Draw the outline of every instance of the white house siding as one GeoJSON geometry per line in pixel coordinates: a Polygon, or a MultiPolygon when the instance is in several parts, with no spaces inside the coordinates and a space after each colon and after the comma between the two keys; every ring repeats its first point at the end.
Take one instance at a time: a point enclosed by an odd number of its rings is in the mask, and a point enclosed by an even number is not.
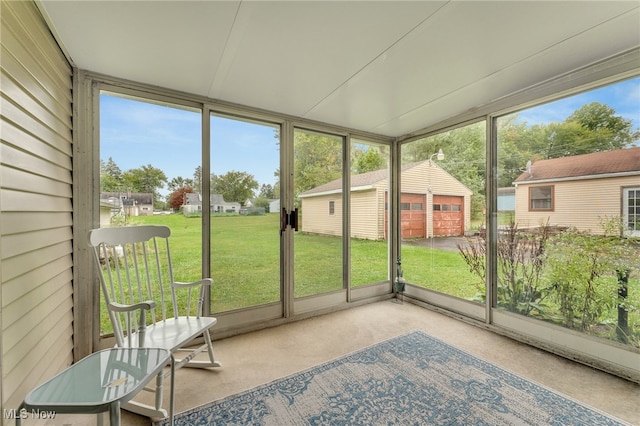
{"type": "Polygon", "coordinates": [[[2,1],[1,6],[1,45],[2,51],[0,91],[2,95],[0,161],[0,272],[1,284],[0,307],[2,407],[16,408],[27,392],[71,363],[73,359],[72,302],[72,114],[71,106],[72,71],[33,3],[2,1]]]}
{"type": "Polygon", "coordinates": [[[305,232],[340,236],[342,233],[342,193],[335,193],[322,196],[303,198],[301,200],[301,230],[305,232]],[[333,214],[329,214],[329,205],[330,201],[334,201],[334,210],[333,214]]]}
{"type": "Polygon", "coordinates": [[[439,195],[464,196],[464,229],[467,230],[470,226],[471,221],[470,202],[472,191],[436,164],[427,161],[419,163],[415,166],[403,171],[401,178],[401,190],[403,193],[422,194],[427,194],[427,205],[426,207],[428,216],[427,237],[433,237],[432,213],[433,211],[433,195],[439,195]]]}
{"type": "MultiPolygon", "coordinates": [[[[376,240],[384,238],[384,192],[375,188],[359,191],[352,191],[351,196],[351,236],[355,238],[376,240]]],[[[342,236],[342,193],[314,197],[302,198],[302,230],[306,232],[342,236]],[[329,214],[329,201],[334,201],[334,215],[329,214]]]]}
{"type": "Polygon", "coordinates": [[[351,236],[354,238],[377,240],[384,238],[384,212],[380,207],[384,205],[384,193],[382,193],[382,201],[380,201],[380,191],[375,188],[366,190],[351,192],[351,236]]]}
{"type": "Polygon", "coordinates": [[[549,225],[562,226],[573,226],[580,230],[596,233],[603,233],[599,223],[600,218],[621,216],[622,187],[640,186],[640,175],[623,177],[576,180],[557,182],[529,184],[519,184],[516,189],[516,205],[515,220],[519,227],[523,228],[540,226],[549,220],[549,225]],[[554,186],[554,211],[529,212],[529,188],[536,186],[550,186],[554,186]]]}

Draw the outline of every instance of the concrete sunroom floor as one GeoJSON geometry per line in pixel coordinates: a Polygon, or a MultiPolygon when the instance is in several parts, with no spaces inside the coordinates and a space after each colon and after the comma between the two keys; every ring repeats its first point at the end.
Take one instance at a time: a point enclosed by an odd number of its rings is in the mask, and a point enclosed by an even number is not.
{"type": "MultiPolygon", "coordinates": [[[[183,368],[176,373],[176,387],[175,396],[177,413],[272,381],[413,330],[420,330],[449,344],[534,382],[633,424],[640,424],[640,385],[530,346],[448,316],[407,302],[401,304],[386,300],[257,331],[231,337],[214,342],[216,356],[222,364],[222,368],[206,370],[183,368]]],[[[25,424],[38,424],[75,425],[96,424],[95,416],[79,415],[58,416],[55,423],[29,422],[25,424]]],[[[122,410],[122,424],[133,426],[150,425],[150,419],[122,410]]],[[[168,403],[168,385],[165,399],[168,403]]]]}

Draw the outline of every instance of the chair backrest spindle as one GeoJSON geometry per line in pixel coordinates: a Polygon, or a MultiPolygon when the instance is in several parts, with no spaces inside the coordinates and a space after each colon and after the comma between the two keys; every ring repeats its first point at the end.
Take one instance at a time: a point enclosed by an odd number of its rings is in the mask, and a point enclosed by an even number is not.
{"type": "MultiPolygon", "coordinates": [[[[165,242],[166,247],[165,247],[168,264],[168,269],[169,279],[172,283],[175,282],[173,273],[171,256],[169,244],[169,240],[167,238],[165,242]]],[[[174,318],[178,316],[177,298],[176,293],[174,286],[171,289],[172,305],[174,314],[174,318]]]]}
{"type": "MultiPolygon", "coordinates": [[[[145,302],[153,301],[155,308],[151,308],[146,318],[145,324],[155,324],[160,321],[181,316],[201,318],[206,288],[202,285],[192,286],[200,279],[191,277],[190,285],[175,282],[169,241],[170,231],[166,226],[144,225],[117,228],[102,228],[91,231],[90,242],[95,256],[96,264],[100,266],[100,281],[106,303],[110,307],[114,303],[125,305],[134,305],[145,302]]],[[[137,315],[129,315],[121,309],[108,309],[117,344],[121,346],[129,335],[140,330],[141,320],[137,315]]]]}

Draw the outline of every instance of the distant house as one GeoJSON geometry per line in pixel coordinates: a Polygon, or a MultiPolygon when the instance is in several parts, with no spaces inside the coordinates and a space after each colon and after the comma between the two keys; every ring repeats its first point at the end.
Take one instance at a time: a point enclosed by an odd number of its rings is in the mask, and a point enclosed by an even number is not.
{"type": "MultiPolygon", "coordinates": [[[[280,209],[280,199],[267,199],[266,201],[265,212],[268,213],[279,213],[280,209]]],[[[255,207],[256,199],[248,199],[245,204],[245,208],[249,209],[249,210],[253,207],[255,207]]]]}
{"type": "Polygon", "coordinates": [[[111,216],[118,214],[122,214],[126,216],[144,216],[153,215],[154,210],[153,203],[153,193],[147,193],[115,192],[103,192],[100,196],[100,204],[104,210],[110,209],[111,216]]]}
{"type": "Polygon", "coordinates": [[[100,200],[100,227],[108,227],[111,223],[111,218],[121,210],[117,209],[114,209],[113,205],[106,201],[100,200]]]}
{"type": "Polygon", "coordinates": [[[497,208],[499,212],[511,212],[515,211],[515,187],[505,187],[503,188],[498,188],[497,197],[497,208]]]}
{"type": "Polygon", "coordinates": [[[529,170],[521,174],[514,183],[516,191],[516,208],[515,219],[519,227],[535,227],[547,222],[557,226],[573,226],[580,230],[601,233],[600,220],[607,217],[622,217],[632,236],[640,236],[640,147],[634,148],[537,161],[532,164],[529,170]]]}
{"type": "MultiPolygon", "coordinates": [[[[470,223],[470,198],[472,191],[432,161],[424,161],[403,166],[401,174],[402,187],[401,202],[401,225],[403,238],[423,238],[435,236],[463,235],[470,223]]],[[[351,176],[351,237],[378,240],[387,238],[388,220],[388,199],[389,177],[388,169],[370,172],[351,176]]],[[[305,232],[334,235],[342,235],[342,181],[339,179],[301,193],[301,230],[305,232]]]]}
{"type": "MultiPolygon", "coordinates": [[[[211,194],[210,204],[211,212],[214,213],[239,213],[241,207],[239,202],[226,202],[221,194],[211,194]]],[[[185,204],[183,207],[183,213],[186,214],[194,213],[202,211],[202,196],[198,193],[187,193],[185,204]]]]}
{"type": "Polygon", "coordinates": [[[274,199],[269,201],[269,213],[279,213],[280,211],[280,199],[274,199]]]}

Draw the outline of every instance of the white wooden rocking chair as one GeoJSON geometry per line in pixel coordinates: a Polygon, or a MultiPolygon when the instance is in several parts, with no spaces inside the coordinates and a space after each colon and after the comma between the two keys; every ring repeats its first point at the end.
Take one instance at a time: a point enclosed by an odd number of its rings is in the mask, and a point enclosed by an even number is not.
{"type": "MultiPolygon", "coordinates": [[[[174,281],[169,246],[170,229],[165,226],[148,225],[127,227],[101,228],[90,231],[89,239],[99,271],[100,282],[113,329],[117,347],[143,347],[168,349],[176,356],[175,370],[184,366],[201,368],[220,367],[220,363],[215,360],[209,331],[217,322],[216,318],[202,316],[205,288],[213,283],[210,278],[188,283],[174,281]],[[195,360],[196,355],[206,351],[209,360],[195,360]],[[195,339],[204,338],[204,344],[196,345],[195,339]]],[[[163,379],[168,373],[159,373],[155,386],[144,389],[155,393],[155,407],[131,400],[123,408],[154,419],[167,417],[167,411],[162,408],[163,379]]]]}

